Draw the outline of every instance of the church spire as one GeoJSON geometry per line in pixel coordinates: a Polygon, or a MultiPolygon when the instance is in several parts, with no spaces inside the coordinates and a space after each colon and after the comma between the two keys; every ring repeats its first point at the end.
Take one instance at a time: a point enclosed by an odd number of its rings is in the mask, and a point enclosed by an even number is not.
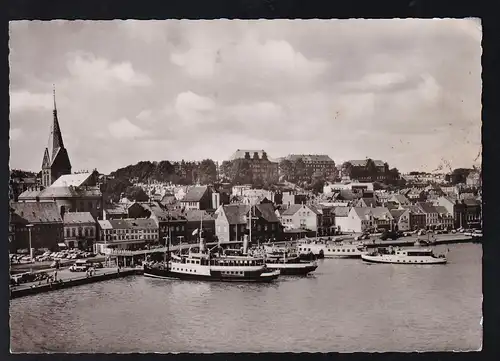
{"type": "Polygon", "coordinates": [[[47,146],[44,153],[42,165],[42,183],[45,187],[49,186],[62,175],[71,174],[71,165],[67,151],[64,146],[62,135],[58,119],[55,95],[55,85],[53,88],[53,102],[54,106],[53,113],[53,120],[47,146]]]}
{"type": "Polygon", "coordinates": [[[53,118],[53,123],[51,135],[52,139],[51,140],[52,152],[51,156],[53,160],[60,148],[64,148],[64,145],[62,136],[58,120],[56,104],[55,91],[55,86],[54,84],[53,91],[53,99],[54,103],[53,118]]]}
{"type": "Polygon", "coordinates": [[[57,113],[56,101],[55,92],[55,84],[53,84],[53,96],[54,110],[53,110],[55,117],[57,113]]]}

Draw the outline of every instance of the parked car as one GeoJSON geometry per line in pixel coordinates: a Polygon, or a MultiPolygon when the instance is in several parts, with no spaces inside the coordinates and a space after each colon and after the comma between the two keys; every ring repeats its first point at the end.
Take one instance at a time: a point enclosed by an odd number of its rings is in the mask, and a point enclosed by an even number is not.
{"type": "Polygon", "coordinates": [[[390,239],[395,240],[399,238],[399,236],[397,232],[387,231],[385,231],[381,234],[380,239],[384,241],[390,238],[390,239]]]}
{"type": "Polygon", "coordinates": [[[91,265],[90,263],[84,260],[78,260],[68,269],[72,272],[85,272],[91,265]]]}

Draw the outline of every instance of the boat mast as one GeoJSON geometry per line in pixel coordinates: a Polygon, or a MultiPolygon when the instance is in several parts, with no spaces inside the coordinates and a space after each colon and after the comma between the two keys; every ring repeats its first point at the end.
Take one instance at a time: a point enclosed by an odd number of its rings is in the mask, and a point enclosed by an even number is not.
{"type": "Polygon", "coordinates": [[[250,205],[250,209],[249,226],[249,243],[253,242],[252,241],[252,205],[250,205]]]}

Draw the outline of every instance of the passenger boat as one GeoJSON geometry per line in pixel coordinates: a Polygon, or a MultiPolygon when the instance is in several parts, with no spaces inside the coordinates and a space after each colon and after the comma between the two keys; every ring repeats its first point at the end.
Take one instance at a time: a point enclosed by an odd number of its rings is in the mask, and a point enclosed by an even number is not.
{"type": "Polygon", "coordinates": [[[367,249],[362,242],[345,242],[347,241],[337,242],[314,241],[312,242],[303,242],[298,244],[298,249],[299,255],[303,255],[312,254],[321,256],[325,258],[360,258],[363,254],[367,253],[367,249]]]}
{"type": "Polygon", "coordinates": [[[270,252],[266,248],[265,260],[266,258],[266,268],[273,270],[279,270],[281,275],[296,275],[305,276],[314,271],[319,267],[316,261],[302,261],[298,255],[291,249],[279,249],[274,249],[270,252]]]}
{"type": "Polygon", "coordinates": [[[169,241],[167,244],[167,250],[164,262],[144,265],[144,276],[156,278],[193,280],[228,282],[270,282],[276,280],[280,274],[280,270],[269,270],[266,266],[265,261],[263,257],[255,257],[247,255],[248,243],[248,236],[245,236],[244,245],[244,254],[236,256],[217,253],[212,253],[211,250],[205,251],[205,243],[200,230],[199,252],[194,253],[190,251],[188,255],[169,255],[169,259],[166,259],[166,255],[169,254],[169,241]]]}
{"type": "Polygon", "coordinates": [[[268,270],[263,258],[259,259],[254,257],[246,256],[213,256],[209,253],[203,253],[191,253],[186,256],[173,256],[165,263],[144,266],[144,276],[156,278],[209,281],[230,282],[270,282],[278,278],[280,271],[268,270]]]}
{"type": "Polygon", "coordinates": [[[444,255],[435,255],[431,249],[421,248],[397,249],[389,248],[390,249],[380,248],[379,249],[361,256],[364,261],[372,263],[411,264],[444,264],[448,261],[444,255]]]}

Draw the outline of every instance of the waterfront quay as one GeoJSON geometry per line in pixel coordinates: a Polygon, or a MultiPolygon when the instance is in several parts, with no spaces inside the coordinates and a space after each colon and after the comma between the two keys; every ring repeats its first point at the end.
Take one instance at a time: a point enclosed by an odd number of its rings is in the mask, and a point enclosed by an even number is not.
{"type": "Polygon", "coordinates": [[[96,269],[94,274],[91,277],[84,272],[73,273],[68,269],[62,269],[57,272],[57,280],[52,282],[44,281],[29,282],[16,286],[10,286],[10,295],[11,299],[31,295],[58,290],[86,284],[98,282],[134,275],[141,274],[143,269],[139,268],[125,268],[118,270],[118,268],[111,268],[107,267],[105,268],[96,269]]]}
{"type": "MultiPolygon", "coordinates": [[[[420,236],[414,235],[405,237],[401,237],[395,240],[390,239],[384,240],[377,238],[372,235],[369,239],[361,241],[365,246],[370,248],[373,247],[400,246],[413,246],[417,240],[424,241],[430,241],[435,245],[480,242],[482,238],[473,237],[462,234],[443,234],[428,238],[427,235],[420,236]]],[[[352,235],[343,235],[331,237],[331,241],[340,241],[351,242],[355,241],[356,236],[361,234],[354,234],[352,235]]],[[[314,242],[315,241],[328,239],[328,237],[310,237],[306,239],[314,242]]],[[[292,242],[288,241],[273,242],[273,244],[279,246],[277,245],[295,244],[295,241],[292,242]]]]}

